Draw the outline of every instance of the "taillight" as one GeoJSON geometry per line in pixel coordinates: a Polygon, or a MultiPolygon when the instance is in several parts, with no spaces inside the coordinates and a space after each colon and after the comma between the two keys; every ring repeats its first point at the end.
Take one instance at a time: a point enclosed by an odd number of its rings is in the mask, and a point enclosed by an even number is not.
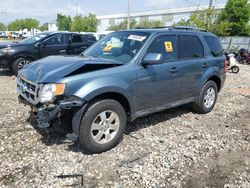
{"type": "Polygon", "coordinates": [[[225,58],[224,65],[224,70],[226,73],[227,70],[228,62],[225,58]]]}

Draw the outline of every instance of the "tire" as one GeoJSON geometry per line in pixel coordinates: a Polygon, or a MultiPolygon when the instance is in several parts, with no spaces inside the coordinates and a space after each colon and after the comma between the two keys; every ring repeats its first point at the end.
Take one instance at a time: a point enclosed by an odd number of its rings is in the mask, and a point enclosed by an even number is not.
{"type": "MultiPolygon", "coordinates": [[[[215,105],[217,100],[218,92],[218,88],[215,82],[210,80],[204,85],[200,93],[200,95],[198,100],[199,101],[194,104],[194,108],[197,113],[204,114],[211,112],[215,105]],[[210,100],[206,100],[205,96],[206,97],[207,97],[209,96],[211,97],[210,100]],[[213,97],[211,96],[212,94],[213,96],[213,97]]],[[[208,97],[207,99],[209,99],[208,97]]]]}
{"type": "Polygon", "coordinates": [[[231,68],[232,72],[237,74],[239,71],[239,67],[238,66],[234,66],[231,68]]]}
{"type": "Polygon", "coordinates": [[[17,75],[19,70],[21,70],[23,66],[30,63],[32,61],[30,59],[22,58],[17,58],[12,64],[12,70],[15,75],[17,75]]]}
{"type": "Polygon", "coordinates": [[[126,126],[127,122],[127,118],[126,113],[124,109],[120,103],[114,100],[110,99],[103,99],[105,100],[100,100],[94,103],[88,108],[83,117],[81,123],[79,133],[79,139],[82,149],[90,153],[99,153],[104,152],[116,146],[122,138],[124,130],[126,126]],[[111,116],[111,113],[114,120],[109,123],[108,120],[111,116]],[[113,127],[112,129],[109,127],[113,127]]]}

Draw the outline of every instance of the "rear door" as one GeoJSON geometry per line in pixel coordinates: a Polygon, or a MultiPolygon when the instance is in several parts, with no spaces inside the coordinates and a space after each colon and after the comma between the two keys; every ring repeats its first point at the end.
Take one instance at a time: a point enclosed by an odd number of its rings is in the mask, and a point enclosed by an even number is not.
{"type": "Polygon", "coordinates": [[[178,69],[180,77],[180,83],[179,81],[180,86],[178,92],[178,99],[181,100],[187,99],[199,95],[203,73],[208,69],[209,65],[209,59],[204,57],[205,51],[202,43],[199,36],[198,35],[190,34],[180,34],[178,38],[179,38],[179,46],[178,69]]]}
{"type": "Polygon", "coordinates": [[[89,38],[88,35],[78,34],[73,34],[72,37],[69,47],[68,54],[79,54],[86,50],[88,47],[92,45],[95,41],[89,40],[90,36],[89,38]]]}

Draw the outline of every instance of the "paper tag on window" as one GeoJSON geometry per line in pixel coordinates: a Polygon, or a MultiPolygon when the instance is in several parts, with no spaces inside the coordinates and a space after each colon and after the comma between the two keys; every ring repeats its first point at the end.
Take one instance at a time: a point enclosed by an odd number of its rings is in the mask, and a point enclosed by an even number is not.
{"type": "Polygon", "coordinates": [[[166,53],[167,52],[173,52],[173,49],[172,42],[168,41],[169,42],[164,42],[165,46],[166,53]]]}
{"type": "Polygon", "coordinates": [[[110,44],[106,44],[108,45],[104,48],[103,49],[104,52],[109,52],[113,47],[112,43],[108,43],[110,44]]]}
{"type": "Polygon", "coordinates": [[[128,38],[128,39],[142,42],[146,37],[146,36],[132,35],[131,34],[128,38]]]}

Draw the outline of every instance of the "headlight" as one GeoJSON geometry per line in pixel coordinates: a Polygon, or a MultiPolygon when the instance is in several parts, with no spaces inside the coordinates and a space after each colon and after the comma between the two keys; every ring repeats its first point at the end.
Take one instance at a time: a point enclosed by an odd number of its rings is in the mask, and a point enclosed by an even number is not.
{"type": "Polygon", "coordinates": [[[57,84],[48,84],[44,85],[41,92],[40,91],[39,99],[41,103],[44,103],[52,101],[54,97],[60,95],[64,94],[65,88],[65,84],[63,83],[59,83],[57,84]]]}
{"type": "Polygon", "coordinates": [[[15,51],[13,49],[7,48],[2,48],[4,49],[0,49],[0,56],[9,55],[10,55],[15,51]]]}

